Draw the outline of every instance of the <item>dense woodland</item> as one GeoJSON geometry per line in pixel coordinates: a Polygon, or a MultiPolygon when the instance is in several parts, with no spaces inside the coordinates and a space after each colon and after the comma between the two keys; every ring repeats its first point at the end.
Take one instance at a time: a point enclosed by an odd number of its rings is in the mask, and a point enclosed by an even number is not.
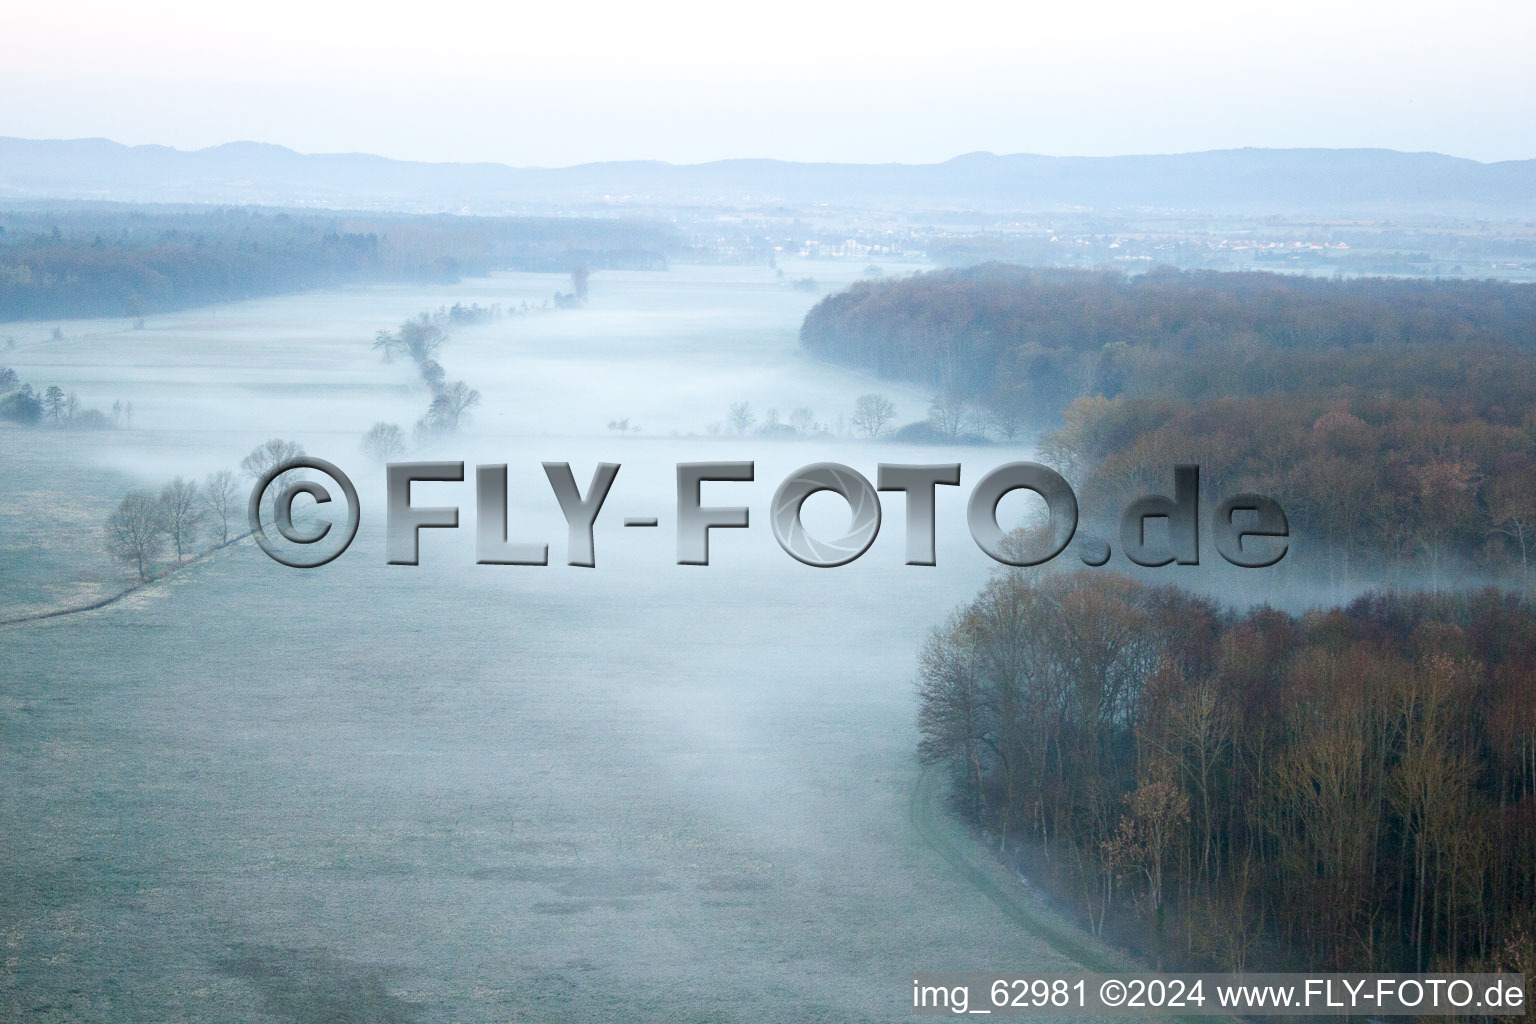
{"type": "Polygon", "coordinates": [[[1365,970],[1536,969],[1536,606],[1522,593],[1536,544],[1536,287],[1486,282],[1338,281],[1256,274],[1157,272],[1141,276],[992,265],[863,284],[822,301],[806,318],[801,340],[812,353],[932,387],[931,421],[952,439],[967,414],[981,431],[1025,419],[1047,430],[1039,450],[1074,482],[1084,509],[1120,509],[1134,495],[1170,491],[1175,463],[1198,463],[1207,494],[1252,490],[1277,497],[1291,518],[1295,549],[1326,561],[1328,571],[1368,578],[1392,564],[1438,588],[1455,566],[1491,567],[1522,585],[1521,593],[1370,595],[1347,607],[1296,616],[1265,607],[1238,613],[1176,588],[1153,588],[1108,572],[1004,572],[930,638],[919,664],[921,759],[949,771],[959,805],[1010,862],[1066,897],[1088,925],[1164,966],[1365,970]]]}
{"type": "Polygon", "coordinates": [[[1044,419],[1078,395],[1170,395],[1193,400],[1221,393],[1254,394],[1314,385],[1303,364],[1296,379],[1275,378],[1287,361],[1272,354],[1451,344],[1536,346],[1536,287],[1487,281],[1339,280],[1275,274],[1159,270],[1133,277],[1114,272],[1027,268],[995,263],[886,281],[863,281],[818,303],[803,321],[802,344],[817,355],[874,370],[879,375],[957,390],[993,404],[1018,404],[1044,419]]]}
{"type": "Polygon", "coordinates": [[[1164,966],[1367,970],[1536,969],[1536,608],[1527,598],[1488,591],[1465,596],[1370,596],[1346,607],[1296,617],[1267,608],[1236,615],[1174,588],[1153,589],[1100,570],[1040,577],[1016,569],[999,577],[930,639],[922,655],[919,688],[922,759],[950,770],[963,809],[986,825],[992,842],[1031,875],[1050,880],[1094,930],[1129,943],[1164,966]]]}
{"type": "Polygon", "coordinates": [[[672,226],[627,221],[567,218],[388,217],[346,214],[269,211],[256,208],[187,209],[79,204],[0,211],[0,321],[78,317],[135,317],[199,305],[358,282],[407,281],[449,283],[494,269],[570,272],[574,267],[660,269],[681,245],[672,226]]]}
{"type": "Polygon", "coordinates": [[[859,286],[823,300],[804,321],[802,343],[817,354],[932,386],[947,417],[967,401],[992,419],[1053,428],[1041,450],[1073,480],[1088,507],[1117,508],[1132,495],[1168,487],[1171,465],[1194,461],[1217,493],[1253,490],[1277,497],[1330,573],[1346,575],[1392,563],[1427,570],[1435,582],[1453,567],[1523,574],[1536,556],[1536,286],[1464,281],[1326,280],[1252,273],[1158,272],[1135,278],[1102,272],[1050,271],[990,265],[859,286]]]}

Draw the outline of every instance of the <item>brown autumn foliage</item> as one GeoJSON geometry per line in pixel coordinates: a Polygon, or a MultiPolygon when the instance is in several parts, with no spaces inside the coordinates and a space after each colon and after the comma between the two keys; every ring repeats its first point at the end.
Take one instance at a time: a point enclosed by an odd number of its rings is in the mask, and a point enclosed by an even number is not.
{"type": "Polygon", "coordinates": [[[1211,494],[1256,491],[1276,498],[1332,577],[1389,564],[1428,571],[1435,585],[1450,567],[1472,565],[1523,576],[1536,560],[1536,343],[1536,286],[1486,281],[1332,280],[1254,273],[1154,271],[1136,278],[1110,272],[1036,269],[989,264],[883,282],[863,282],[818,304],[803,322],[802,345],[822,356],[923,383],[988,407],[994,415],[1056,428],[1041,443],[1042,452],[1077,486],[1086,508],[1115,509],[1148,490],[1166,491],[1174,463],[1198,463],[1211,494]]]}
{"type": "Polygon", "coordinates": [[[1536,928],[1536,603],[1492,590],[1461,596],[1375,594],[1344,607],[1294,616],[1265,607],[1238,615],[1174,588],[1152,588],[1102,570],[1040,577],[1014,570],[998,577],[926,642],[919,672],[921,759],[951,772],[956,803],[1008,854],[1055,882],[1092,926],[1165,962],[1230,969],[1289,966],[1351,970],[1472,969],[1522,963],[1536,928]]]}
{"type": "MultiPolygon", "coordinates": [[[[1454,412],[1448,383],[1444,403],[1379,397],[1332,397],[1322,390],[1192,404],[1163,399],[1080,399],[1066,410],[1061,428],[1042,440],[1041,455],[1079,483],[1079,496],[1087,507],[1118,509],[1140,493],[1167,491],[1175,463],[1199,463],[1206,493],[1254,491],[1275,497],[1285,509],[1293,528],[1332,577],[1395,565],[1427,573],[1435,585],[1451,566],[1473,566],[1523,577],[1536,562],[1536,417],[1513,425],[1494,422],[1475,411],[1454,412]]],[[[1526,409],[1536,408],[1536,360],[1523,358],[1508,370],[1512,379],[1531,377],[1526,409]]]]}

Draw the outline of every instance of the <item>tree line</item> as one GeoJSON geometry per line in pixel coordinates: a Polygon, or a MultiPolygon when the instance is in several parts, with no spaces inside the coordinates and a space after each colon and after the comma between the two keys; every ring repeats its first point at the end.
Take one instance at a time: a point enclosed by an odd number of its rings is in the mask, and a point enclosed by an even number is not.
{"type": "MultiPolygon", "coordinates": [[[[1339,280],[1263,273],[1157,270],[1136,277],[1110,271],[1034,268],[990,263],[884,281],[861,280],[846,290],[826,297],[808,312],[801,329],[801,344],[818,356],[942,390],[954,390],[990,406],[1016,405],[1045,423],[1074,398],[1094,394],[1203,398],[1222,393],[1254,394],[1298,386],[1298,381],[1272,380],[1265,373],[1286,369],[1284,352],[1434,346],[1532,347],[1531,323],[1536,321],[1536,286],[1489,281],[1339,280]]],[[[1288,372],[1303,375],[1316,364],[1304,360],[1288,372]]]]}
{"type": "Polygon", "coordinates": [[[0,210],[0,321],[82,317],[139,317],[188,307],[347,284],[391,281],[449,283],[500,268],[565,271],[574,266],[645,268],[666,267],[667,255],[685,246],[672,225],[575,218],[484,218],[270,211],[246,207],[208,210],[60,203],[0,210]]]}
{"type": "Polygon", "coordinates": [[[1295,533],[1307,539],[1305,558],[1330,579],[1414,573],[1436,588],[1467,569],[1526,580],[1536,560],[1536,421],[1527,410],[1536,408],[1536,376],[1524,357],[1441,352],[1423,362],[1444,368],[1439,397],[1407,398],[1369,389],[1370,368],[1353,377],[1337,366],[1338,381],[1361,383],[1357,392],[1344,397],[1325,389],[1190,404],[1169,399],[1081,398],[1064,413],[1062,427],[1041,438],[1041,457],[1082,483],[1078,493],[1090,507],[1118,508],[1137,494],[1168,489],[1170,466],[1188,461],[1201,465],[1202,479],[1220,494],[1250,491],[1274,495],[1285,508],[1295,533]],[[1528,393],[1500,409],[1490,408],[1512,392],[1528,393]]]}
{"type": "MultiPolygon", "coordinates": [[[[276,465],[305,454],[301,444],[274,437],[251,451],[240,463],[240,475],[226,469],[211,473],[201,483],[177,475],[157,491],[134,490],[127,493],[109,515],[104,529],[104,544],[109,555],[131,568],[142,582],[155,578],[163,556],[173,552],[177,568],[188,558],[219,548],[246,534],[247,490],[239,482],[242,476],[251,482],[248,487],[276,465]]],[[[260,513],[264,518],[272,515],[271,498],[303,471],[291,471],[280,475],[267,490],[266,502],[260,513]]]]}
{"type": "Polygon", "coordinates": [[[13,368],[0,366],[0,419],[26,426],[49,425],[62,428],[92,430],[123,426],[131,423],[133,411],[132,403],[115,400],[109,414],[94,408],[85,408],[75,392],[66,392],[57,385],[50,385],[38,391],[30,383],[22,382],[13,368]]]}
{"type": "Polygon", "coordinates": [[[1042,452],[1076,483],[1090,506],[1113,509],[1150,488],[1166,488],[1169,466],[1193,461],[1222,493],[1251,490],[1276,496],[1333,575],[1392,565],[1426,569],[1437,583],[1451,566],[1524,573],[1531,567],[1536,501],[1536,334],[1536,286],[1484,281],[1336,281],[1262,274],[1158,271],[1136,279],[1105,272],[1041,270],[989,265],[880,283],[863,282],[813,308],[802,329],[802,343],[819,354],[934,385],[933,422],[950,428],[983,410],[997,433],[1010,437],[1027,423],[1057,428],[1042,439],[1042,452]]]}
{"type": "Polygon", "coordinates": [[[1153,588],[1101,571],[1039,576],[1016,569],[1000,575],[931,636],[921,654],[918,688],[921,760],[948,771],[957,805],[1013,862],[1070,895],[1074,909],[1094,931],[1127,943],[1165,967],[1434,971],[1501,969],[1536,975],[1536,609],[1529,597],[1488,591],[1464,595],[1372,594],[1346,606],[1294,616],[1267,607],[1239,614],[1172,587],[1153,588]]]}
{"type": "MultiPolygon", "coordinates": [[[[896,408],[889,398],[879,393],[866,393],[856,398],[851,414],[829,422],[820,420],[814,410],[807,406],[798,406],[785,415],[776,406],[765,409],[761,421],[751,402],[745,400],[729,403],[725,420],[708,423],[706,430],[710,436],[719,436],[727,431],[738,436],[754,436],[780,440],[801,438],[860,437],[872,441],[888,434],[888,428],[896,416],[896,408]]],[[[627,418],[608,423],[609,429],[623,431],[632,429],[627,418]]]]}
{"type": "MultiPolygon", "coordinates": [[[[428,409],[414,426],[415,441],[419,446],[438,436],[455,432],[470,409],[480,403],[481,394],[461,380],[450,382],[436,357],[447,339],[449,328],[470,325],[500,318],[504,313],[499,303],[486,307],[456,303],[453,307],[423,312],[403,322],[395,332],[379,330],[372,345],[375,350],[380,351],[385,362],[392,362],[396,354],[403,354],[413,361],[423,382],[432,396],[428,409]]],[[[404,452],[403,433],[398,426],[380,421],[363,440],[364,451],[382,462],[404,452]]]]}

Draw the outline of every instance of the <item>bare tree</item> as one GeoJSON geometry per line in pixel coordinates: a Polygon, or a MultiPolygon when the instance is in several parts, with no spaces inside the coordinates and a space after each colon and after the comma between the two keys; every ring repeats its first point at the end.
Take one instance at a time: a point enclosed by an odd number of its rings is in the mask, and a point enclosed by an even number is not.
{"type": "Polygon", "coordinates": [[[384,362],[392,362],[395,352],[406,353],[406,346],[398,335],[384,330],[378,330],[372,348],[381,351],[384,362]]]}
{"type": "Polygon", "coordinates": [[[930,405],[929,418],[936,431],[945,438],[953,440],[959,437],[966,423],[969,413],[968,403],[958,390],[947,389],[934,397],[930,405]]]}
{"type": "Polygon", "coordinates": [[[253,478],[258,478],[276,465],[304,455],[303,447],[299,443],[276,438],[272,438],[255,448],[242,461],[240,465],[241,470],[253,478]]]}
{"type": "Polygon", "coordinates": [[[462,381],[456,381],[445,386],[438,392],[431,405],[428,416],[432,425],[443,431],[452,432],[457,430],[462,419],[469,409],[479,404],[481,397],[480,393],[462,381]]]}
{"type": "Polygon", "coordinates": [[[366,456],[380,463],[386,463],[404,454],[406,446],[403,432],[399,426],[381,421],[374,424],[364,436],[360,446],[366,456]]]}
{"type": "Polygon", "coordinates": [[[572,272],[571,276],[573,291],[576,301],[584,306],[588,297],[588,286],[590,275],[590,271],[587,266],[583,264],[576,267],[572,272]]]}
{"type": "Polygon", "coordinates": [[[802,434],[808,434],[812,432],[815,426],[815,414],[809,407],[798,407],[790,413],[788,421],[792,427],[802,434]]]}
{"type": "Polygon", "coordinates": [[[220,545],[229,542],[229,522],[240,513],[240,496],[234,473],[228,470],[221,470],[208,476],[202,490],[202,500],[204,508],[210,519],[218,524],[220,545]]]}
{"type": "Polygon", "coordinates": [[[187,550],[191,549],[203,521],[204,513],[197,484],[178,476],[162,488],[159,500],[161,505],[165,532],[170,538],[175,549],[177,564],[181,564],[187,550]]]}
{"type": "Polygon", "coordinates": [[[431,391],[435,393],[443,388],[445,377],[445,372],[442,366],[434,360],[430,359],[420,364],[419,370],[423,380],[431,391]]]}
{"type": "Polygon", "coordinates": [[[406,352],[419,364],[424,364],[435,359],[436,354],[446,339],[444,332],[432,322],[429,315],[424,312],[415,319],[404,322],[398,333],[398,337],[406,352]]]}
{"type": "MultiPolygon", "coordinates": [[[[300,444],[273,437],[256,448],[242,460],[240,467],[243,472],[254,480],[259,479],[273,468],[289,460],[304,455],[304,450],[300,444]]],[[[302,477],[302,470],[289,470],[278,475],[269,485],[263,498],[263,515],[271,514],[275,498],[287,484],[302,477]]]]}
{"type": "Polygon", "coordinates": [[[730,404],[727,419],[732,428],[739,434],[744,435],[755,422],[756,417],[749,402],[742,401],[730,404]]]}
{"type": "Polygon", "coordinates": [[[994,408],[988,418],[988,425],[1005,441],[1012,443],[1025,428],[1027,421],[1025,411],[1021,406],[1007,402],[994,408]]]}
{"type": "Polygon", "coordinates": [[[1489,505],[1493,532],[1500,533],[1515,540],[1519,547],[1522,572],[1529,567],[1528,548],[1536,532],[1536,472],[1528,469],[1520,472],[1502,474],[1491,483],[1489,505]]]}
{"type": "Polygon", "coordinates": [[[129,492],[109,517],[106,527],[106,547],[112,556],[135,567],[141,580],[147,580],[154,561],[162,548],[165,537],[165,524],[162,506],[156,498],[146,492],[129,492]]]}
{"type": "Polygon", "coordinates": [[[895,417],[895,408],[889,399],[879,393],[868,393],[858,397],[855,404],[852,422],[854,429],[871,440],[876,440],[884,428],[895,417]]]}

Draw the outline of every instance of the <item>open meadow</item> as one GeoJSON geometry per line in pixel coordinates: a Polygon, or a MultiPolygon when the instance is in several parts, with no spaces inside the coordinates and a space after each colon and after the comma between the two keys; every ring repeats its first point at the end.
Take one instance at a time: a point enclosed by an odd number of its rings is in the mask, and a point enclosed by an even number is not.
{"type": "MultiPolygon", "coordinates": [[[[568,283],[556,275],[506,274],[439,289],[383,287],[301,295],[151,318],[142,331],[114,322],[13,325],[18,345],[0,359],[39,387],[55,382],[93,408],[131,400],[132,422],[102,433],[6,429],[0,459],[7,495],[0,523],[0,619],[93,599],[130,582],[100,551],[101,525],[123,491],[228,468],[268,436],[290,438],[350,473],[362,494],[362,530],[349,552],[318,571],[288,570],[243,541],[103,609],[0,629],[0,1017],[14,1021],[637,1020],[709,1021],[906,1019],[912,971],[1070,969],[1074,962],[1019,925],[940,854],[913,819],[956,849],[971,841],[915,796],[914,644],[991,571],[963,528],[965,487],[939,489],[937,568],[903,566],[904,511],[893,495],[877,544],[852,566],[812,570],[780,551],[767,525],[766,502],[786,472],[812,461],[845,461],[873,479],[877,462],[963,462],[967,482],[1025,449],[910,449],[830,437],[780,441],[709,433],[735,401],[837,421],[866,390],[888,393],[905,422],[925,415],[926,396],[808,360],[796,345],[798,322],[815,298],[760,268],[678,268],[669,272],[596,274],[589,308],[514,315],[452,332],[439,357],[447,374],[483,392],[472,421],[423,456],[510,465],[512,538],[549,541],[549,567],[475,566],[473,482],[416,485],[415,503],[459,505],[461,530],[423,532],[420,567],[385,565],[383,472],[358,453],[360,435],[378,419],[410,427],[428,399],[408,359],[385,364],[370,347],[375,331],[452,302],[535,306],[568,283]],[[673,466],[694,459],[755,459],[754,484],[706,484],[705,504],[751,506],[752,528],[713,532],[710,567],[675,565],[673,466]],[[538,462],[569,461],[582,488],[598,460],[623,464],[596,529],[596,569],[567,567],[564,524],[538,462]],[[625,515],[658,515],[659,530],[624,530],[625,515]]],[[[852,266],[798,267],[832,287],[851,281],[852,266]]],[[[838,517],[812,499],[807,521],[838,517]]]]}

